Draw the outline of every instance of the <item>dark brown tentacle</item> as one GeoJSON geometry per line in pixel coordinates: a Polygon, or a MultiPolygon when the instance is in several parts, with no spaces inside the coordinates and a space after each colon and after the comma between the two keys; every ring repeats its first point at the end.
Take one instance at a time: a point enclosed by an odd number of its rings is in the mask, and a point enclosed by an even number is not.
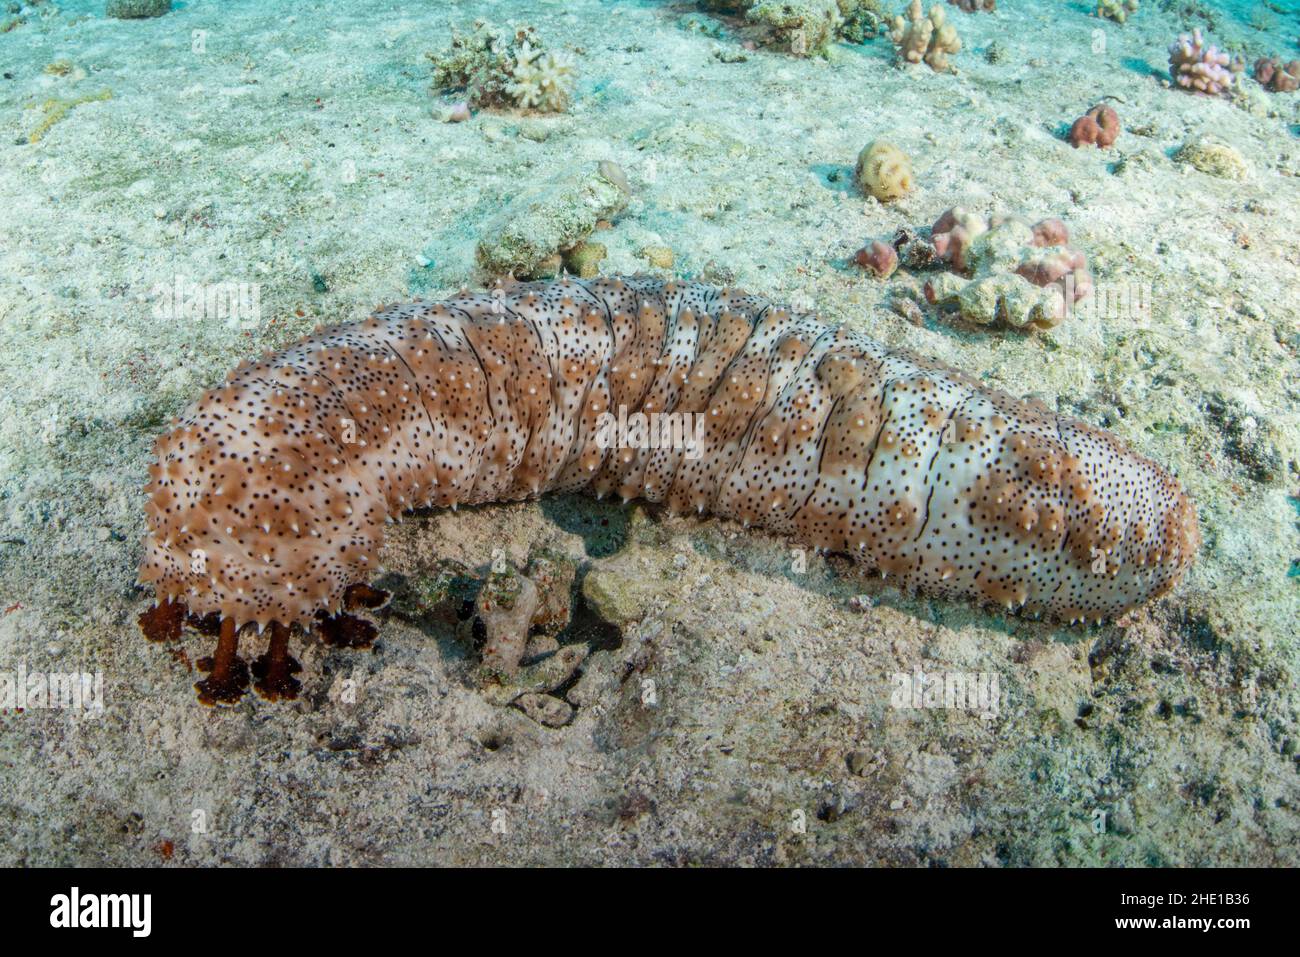
{"type": "Polygon", "coordinates": [[[252,667],[252,673],[258,679],[253,688],[265,699],[269,701],[296,699],[301,689],[301,682],[293,676],[302,670],[300,663],[288,654],[291,629],[275,620],[270,626],[270,640],[267,652],[255,660],[252,667]]]}
{"type": "Polygon", "coordinates": [[[246,693],[249,682],[248,666],[238,655],[239,636],[233,618],[224,618],[222,622],[217,648],[213,656],[201,659],[196,663],[200,670],[208,672],[208,677],[194,684],[201,702],[208,705],[236,703],[246,693]]]}
{"type": "Polygon", "coordinates": [[[333,616],[320,615],[317,620],[316,633],[327,646],[356,649],[370,649],[379,632],[375,625],[368,621],[346,613],[341,612],[333,616]]]}
{"type": "Polygon", "coordinates": [[[138,619],[139,626],[148,640],[158,642],[167,642],[179,639],[187,613],[186,605],[178,600],[166,599],[141,614],[138,619]]]}

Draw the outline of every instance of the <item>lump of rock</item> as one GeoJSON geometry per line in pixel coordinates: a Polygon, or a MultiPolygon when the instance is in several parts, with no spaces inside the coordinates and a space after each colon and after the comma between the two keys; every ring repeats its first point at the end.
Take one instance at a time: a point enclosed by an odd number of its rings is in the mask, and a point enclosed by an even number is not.
{"type": "Polygon", "coordinates": [[[1205,138],[1198,138],[1186,142],[1172,157],[1178,162],[1189,165],[1201,172],[1221,178],[1239,180],[1244,179],[1248,173],[1248,167],[1244,158],[1239,151],[1228,145],[1205,138]]]}
{"type": "Polygon", "coordinates": [[[613,219],[626,208],[630,195],[626,180],[617,164],[606,162],[597,167],[533,189],[510,203],[485,228],[476,250],[476,263],[490,276],[511,275],[520,278],[532,278],[550,262],[554,268],[561,256],[585,241],[600,221],[613,219]]]}
{"type": "Polygon", "coordinates": [[[109,0],[104,10],[107,17],[119,19],[140,19],[161,17],[171,10],[171,0],[109,0]]]}

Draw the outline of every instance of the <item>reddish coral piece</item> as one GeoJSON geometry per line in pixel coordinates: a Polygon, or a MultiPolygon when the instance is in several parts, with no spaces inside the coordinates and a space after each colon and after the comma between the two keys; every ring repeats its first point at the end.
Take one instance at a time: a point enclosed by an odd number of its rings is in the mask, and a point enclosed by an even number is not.
{"type": "Polygon", "coordinates": [[[1254,76],[1259,83],[1272,92],[1293,92],[1300,88],[1300,60],[1293,60],[1283,64],[1277,56],[1259,58],[1254,65],[1254,76]]]}
{"type": "Polygon", "coordinates": [[[876,239],[868,246],[862,248],[855,255],[854,260],[858,265],[872,273],[876,278],[885,279],[892,275],[898,267],[899,258],[896,250],[893,246],[876,239]]]}
{"type": "Polygon", "coordinates": [[[942,214],[932,227],[931,234],[931,241],[940,260],[950,264],[958,271],[964,272],[967,268],[966,254],[972,240],[988,229],[989,225],[987,218],[967,213],[959,207],[953,207],[942,214]]]}
{"type": "Polygon", "coordinates": [[[1091,144],[1103,149],[1111,147],[1120,133],[1120,122],[1116,111],[1108,105],[1099,104],[1075,121],[1070,130],[1068,140],[1075,149],[1084,144],[1091,144]]]}

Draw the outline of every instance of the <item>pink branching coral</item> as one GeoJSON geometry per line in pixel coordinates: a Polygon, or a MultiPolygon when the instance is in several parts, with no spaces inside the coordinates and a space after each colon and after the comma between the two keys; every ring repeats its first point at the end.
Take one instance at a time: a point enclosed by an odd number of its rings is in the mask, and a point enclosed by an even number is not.
{"type": "Polygon", "coordinates": [[[1120,122],[1116,111],[1108,105],[1099,104],[1075,121],[1068,134],[1068,140],[1075,149],[1082,145],[1091,144],[1103,149],[1112,146],[1121,131],[1120,122]]]}
{"type": "Polygon", "coordinates": [[[1223,95],[1232,87],[1236,74],[1241,68],[1241,63],[1232,61],[1228,54],[1213,45],[1205,46],[1200,29],[1196,27],[1190,35],[1183,35],[1169,47],[1171,78],[1177,86],[1199,94],[1208,95],[1223,95]]]}
{"type": "Polygon", "coordinates": [[[901,14],[892,20],[890,36],[895,45],[899,58],[905,63],[925,63],[937,72],[955,72],[947,57],[962,50],[962,45],[954,27],[947,22],[943,9],[937,5],[933,6],[927,15],[923,12],[921,0],[911,0],[905,20],[901,14]]]}
{"type": "Polygon", "coordinates": [[[1277,56],[1260,58],[1254,64],[1254,76],[1259,83],[1272,92],[1293,92],[1300,88],[1300,60],[1294,60],[1283,64],[1277,56]]]}

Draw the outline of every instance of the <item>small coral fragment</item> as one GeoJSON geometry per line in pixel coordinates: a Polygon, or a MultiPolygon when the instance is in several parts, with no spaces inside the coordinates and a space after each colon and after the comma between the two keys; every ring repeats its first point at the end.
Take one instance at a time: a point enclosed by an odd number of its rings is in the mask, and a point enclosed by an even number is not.
{"type": "Polygon", "coordinates": [[[1293,92],[1300,88],[1300,60],[1293,60],[1283,64],[1277,56],[1259,58],[1254,65],[1254,75],[1256,80],[1271,92],[1293,92]]]}
{"type": "Polygon", "coordinates": [[[864,194],[872,196],[883,202],[900,198],[912,190],[914,183],[913,171],[909,157],[899,148],[884,140],[876,140],[863,149],[858,158],[855,170],[855,180],[864,194]]]}
{"type": "Polygon", "coordinates": [[[1094,15],[1122,24],[1126,22],[1129,16],[1139,10],[1139,0],[1099,0],[1094,15]]]}
{"type": "Polygon", "coordinates": [[[993,12],[996,8],[996,0],[948,0],[948,3],[956,6],[964,12],[969,13],[982,12],[993,12]]]}
{"type": "Polygon", "coordinates": [[[1226,95],[1235,83],[1235,74],[1242,68],[1242,64],[1232,61],[1227,53],[1219,50],[1215,45],[1206,46],[1199,28],[1195,28],[1191,35],[1183,35],[1169,47],[1170,74],[1173,82],[1179,87],[1201,95],[1226,95]]]}
{"type": "Polygon", "coordinates": [[[486,639],[482,651],[482,662],[485,669],[498,675],[511,676],[517,672],[526,648],[529,630],[539,603],[538,589],[532,581],[512,569],[491,573],[478,594],[475,610],[486,631],[486,639]]]}
{"type": "Polygon", "coordinates": [[[515,107],[543,112],[559,112],[568,108],[576,80],[576,71],[572,58],[564,53],[546,50],[542,41],[529,26],[510,33],[479,19],[470,34],[454,32],[450,48],[437,54],[426,54],[434,68],[434,89],[438,91],[464,91],[467,105],[479,108],[515,107]]]}
{"type": "Polygon", "coordinates": [[[112,91],[107,89],[97,94],[91,94],[71,99],[51,98],[44,101],[40,107],[43,117],[41,121],[28,136],[28,144],[38,143],[52,127],[63,119],[77,106],[93,102],[107,101],[112,98],[112,91]]]}
{"type": "Polygon", "coordinates": [[[512,71],[512,79],[506,86],[507,91],[517,105],[524,108],[534,108],[542,112],[561,112],[567,109],[575,81],[575,72],[572,59],[565,54],[540,50],[526,41],[520,45],[512,71]]]}
{"type": "Polygon", "coordinates": [[[1108,105],[1099,104],[1075,121],[1068,134],[1068,140],[1075,149],[1082,145],[1094,145],[1102,149],[1112,147],[1121,130],[1119,118],[1115,110],[1108,105]]]}
{"type": "Polygon", "coordinates": [[[961,51],[961,41],[952,25],[947,23],[943,8],[935,5],[926,16],[922,10],[921,0],[911,0],[905,20],[902,14],[894,18],[890,34],[901,60],[907,63],[917,63],[924,62],[937,72],[952,72],[953,68],[947,57],[961,51]]]}
{"type": "Polygon", "coordinates": [[[875,239],[870,245],[862,248],[855,254],[854,261],[860,266],[870,272],[878,279],[888,279],[896,270],[899,263],[899,258],[896,250],[892,245],[875,239]]]}

